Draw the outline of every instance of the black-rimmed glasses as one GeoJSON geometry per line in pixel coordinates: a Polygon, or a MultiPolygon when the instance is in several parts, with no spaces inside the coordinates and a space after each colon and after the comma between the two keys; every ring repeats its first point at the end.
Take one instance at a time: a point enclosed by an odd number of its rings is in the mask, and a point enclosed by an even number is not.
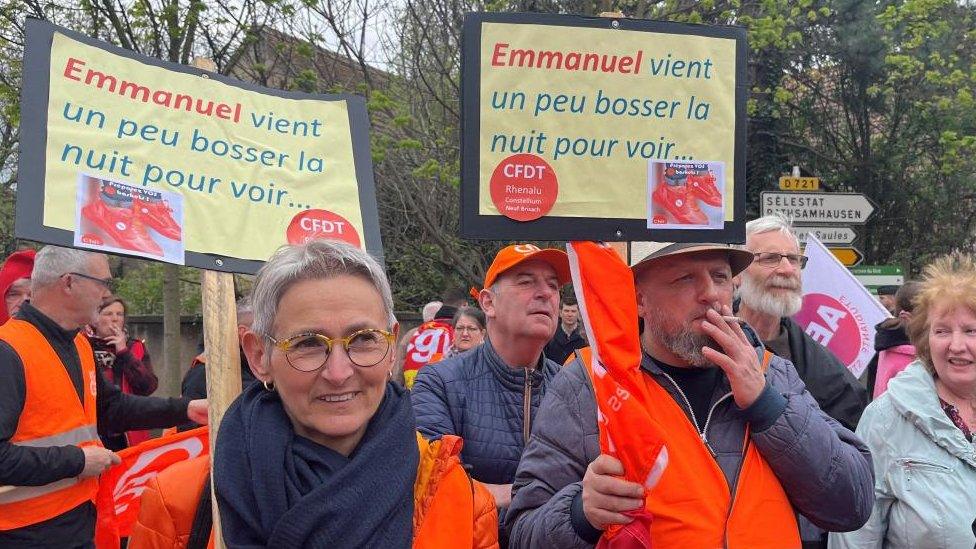
{"type": "Polygon", "coordinates": [[[93,281],[101,285],[110,291],[114,292],[115,283],[114,279],[110,278],[105,279],[96,277],[82,273],[76,272],[70,272],[65,274],[79,277],[93,281]]]}

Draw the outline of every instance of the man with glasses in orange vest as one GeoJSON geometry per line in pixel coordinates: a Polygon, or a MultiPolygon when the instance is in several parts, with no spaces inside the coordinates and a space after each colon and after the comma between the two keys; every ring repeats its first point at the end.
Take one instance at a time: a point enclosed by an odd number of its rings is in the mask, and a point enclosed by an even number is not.
{"type": "Polygon", "coordinates": [[[620,477],[626,474],[620,460],[608,454],[659,452],[659,448],[632,448],[636,441],[613,439],[614,450],[603,452],[591,372],[596,370],[584,353],[556,377],[542,403],[513,485],[513,500],[505,520],[512,547],[592,548],[604,534],[640,518],[647,528],[640,543],[615,545],[616,537],[605,540],[607,547],[668,547],[788,548],[801,546],[795,515],[797,511],[825,530],[847,531],[859,528],[870,517],[873,501],[873,474],[869,450],[854,434],[822,412],[788,361],[767,353],[751,328],[731,316],[733,278],[753,261],[752,253],[722,244],[645,243],[641,259],[632,268],[634,286],[617,291],[621,283],[603,289],[591,308],[580,298],[587,326],[599,332],[601,319],[587,316],[588,308],[603,314],[599,304],[614,300],[615,295],[636,297],[636,311],[643,325],[641,333],[618,332],[616,339],[595,337],[604,345],[639,337],[641,407],[650,427],[659,431],[666,451],[663,467],[643,485],[620,477]]]}
{"type": "Polygon", "coordinates": [[[189,419],[201,423],[208,421],[206,400],[165,399],[124,394],[96,372],[93,350],[80,329],[94,320],[102,300],[111,295],[111,275],[106,255],[48,245],[36,255],[32,277],[32,301],[23,305],[17,314],[0,328],[0,440],[0,547],[93,547],[98,476],[119,460],[115,454],[100,445],[97,427],[113,432],[174,426],[189,419]]]}

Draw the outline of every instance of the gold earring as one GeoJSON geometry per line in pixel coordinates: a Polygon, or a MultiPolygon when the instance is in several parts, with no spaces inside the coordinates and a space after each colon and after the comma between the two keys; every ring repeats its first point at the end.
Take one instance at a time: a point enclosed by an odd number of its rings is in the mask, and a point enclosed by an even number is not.
{"type": "Polygon", "coordinates": [[[388,378],[391,382],[393,378],[393,371],[391,368],[388,372],[388,378]]]}
{"type": "Polygon", "coordinates": [[[272,381],[268,381],[262,380],[262,384],[263,384],[265,390],[269,392],[274,392],[275,390],[274,382],[272,381]]]}

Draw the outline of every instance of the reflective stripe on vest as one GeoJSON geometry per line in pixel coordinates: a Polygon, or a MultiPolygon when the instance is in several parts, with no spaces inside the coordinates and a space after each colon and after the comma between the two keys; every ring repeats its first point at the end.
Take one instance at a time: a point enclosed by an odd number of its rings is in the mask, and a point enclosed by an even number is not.
{"type": "MultiPolygon", "coordinates": [[[[750,438],[747,425],[737,482],[731,491],[725,475],[683,409],[668,392],[646,373],[643,378],[652,402],[648,408],[654,418],[665,428],[670,459],[657,485],[646,493],[645,507],[653,516],[651,536],[655,546],[747,549],[776,549],[799,548],[801,543],[793,509],[779,481],[750,438]]],[[[584,353],[585,365],[592,375],[589,355],[584,353]]],[[[764,370],[771,356],[766,354],[763,363],[764,370]]]]}
{"type": "MultiPolygon", "coordinates": [[[[101,445],[97,434],[96,399],[97,376],[92,348],[85,337],[79,333],[74,340],[74,349],[78,356],[81,368],[82,386],[81,399],[67,369],[55,350],[34,325],[20,319],[12,319],[0,327],[0,339],[8,344],[18,355],[23,365],[25,388],[25,398],[16,429],[9,442],[25,451],[31,448],[46,448],[66,446],[86,446],[101,445]]],[[[58,480],[42,486],[6,487],[0,494],[0,531],[17,529],[51,519],[94,499],[98,488],[97,478],[80,479],[73,477],[58,480]]]]}
{"type": "Polygon", "coordinates": [[[80,480],[76,477],[72,477],[41,486],[31,486],[15,487],[0,494],[0,505],[18,502],[38,497],[76,485],[80,480]]]}
{"type": "Polygon", "coordinates": [[[98,439],[97,428],[93,425],[85,425],[63,433],[27,440],[22,440],[12,443],[19,446],[34,447],[46,447],[65,446],[70,445],[79,446],[83,443],[93,441],[98,439]]]}

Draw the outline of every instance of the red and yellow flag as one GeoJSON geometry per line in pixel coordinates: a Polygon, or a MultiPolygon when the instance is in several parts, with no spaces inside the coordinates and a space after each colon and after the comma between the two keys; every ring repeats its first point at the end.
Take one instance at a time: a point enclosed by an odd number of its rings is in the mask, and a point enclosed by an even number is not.
{"type": "Polygon", "coordinates": [[[418,328],[409,342],[404,359],[403,371],[407,389],[412,388],[414,380],[419,370],[426,365],[435,363],[444,357],[449,350],[453,339],[453,328],[450,323],[439,320],[433,320],[424,323],[418,328]]]}

